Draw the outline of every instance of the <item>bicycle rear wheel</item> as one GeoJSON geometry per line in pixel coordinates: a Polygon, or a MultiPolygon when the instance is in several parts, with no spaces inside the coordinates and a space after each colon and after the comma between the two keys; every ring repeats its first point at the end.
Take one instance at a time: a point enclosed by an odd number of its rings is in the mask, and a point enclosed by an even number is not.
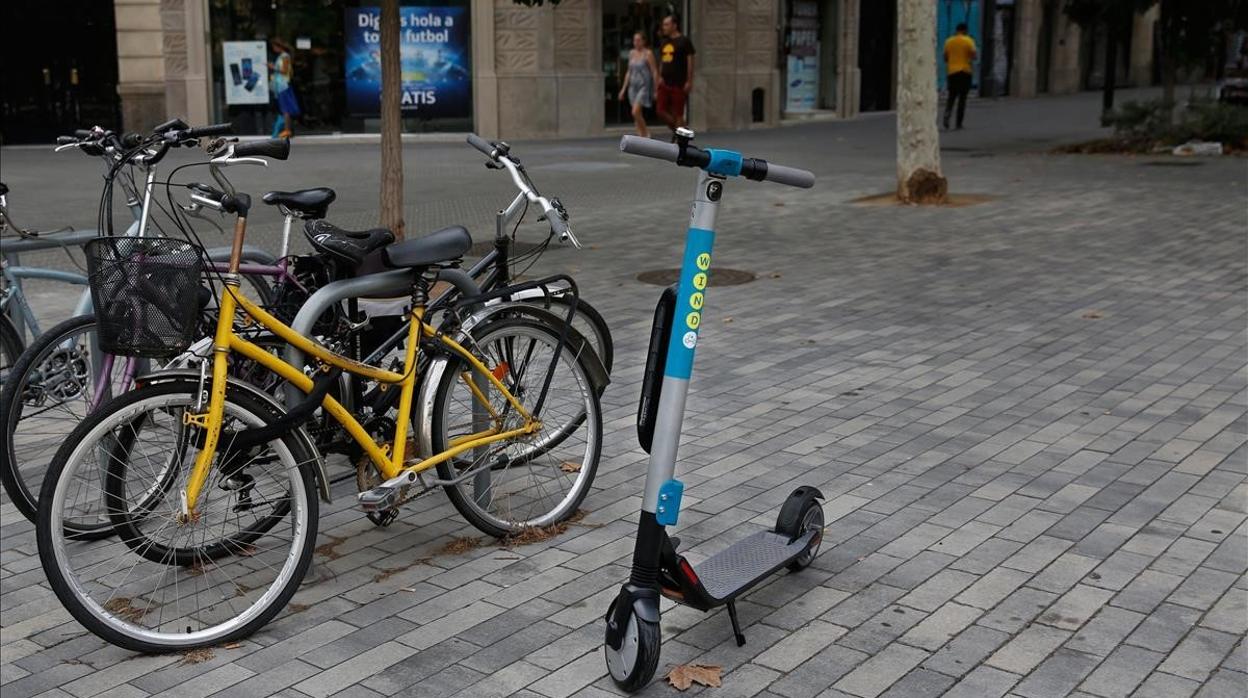
{"type": "MultiPolygon", "coordinates": [[[[92,314],[66,320],[41,335],[18,358],[0,395],[0,426],[6,435],[4,448],[0,448],[0,481],[18,510],[34,523],[37,510],[37,496],[50,460],[72,430],[97,406],[113,395],[125,392],[133,376],[124,375],[128,365],[134,373],[143,373],[151,362],[104,355],[98,347],[98,323],[92,314]]],[[[110,530],[110,526],[102,516],[90,524],[84,516],[75,525],[81,534],[110,530]]]]}
{"type": "MultiPolygon", "coordinates": [[[[190,521],[180,518],[181,496],[196,455],[200,429],[183,424],[183,415],[194,408],[198,383],[190,380],[174,380],[137,389],[114,400],[84,420],[54,457],[42,490],[36,531],[41,562],[54,592],[73,616],[93,633],[118,646],[142,652],[168,652],[208,646],[248,636],[275,616],[293,596],[310,563],[316,536],[318,509],[310,454],[301,439],[289,433],[257,448],[227,474],[218,456],[190,521]],[[75,517],[69,487],[87,471],[105,471],[103,500],[118,537],[87,542],[76,538],[65,524],[75,517]]],[[[229,388],[225,399],[225,430],[270,423],[278,415],[274,409],[244,391],[229,388]]]]}
{"type": "MultiPolygon", "coordinates": [[[[602,428],[600,403],[582,361],[560,345],[560,332],[544,323],[518,318],[507,318],[472,331],[472,340],[465,344],[508,388],[526,410],[533,413],[549,374],[550,380],[538,417],[543,425],[538,432],[468,450],[436,467],[441,480],[464,478],[446,489],[450,500],[472,525],[490,535],[503,537],[562,522],[575,512],[591,487],[600,456],[602,428]]],[[[463,360],[452,360],[441,375],[432,407],[431,444],[434,453],[445,451],[464,438],[491,426],[507,430],[521,426],[524,421],[498,390],[488,387],[488,379],[470,374],[471,370],[463,360]],[[478,393],[486,396],[489,406],[480,400],[478,393]]]]}

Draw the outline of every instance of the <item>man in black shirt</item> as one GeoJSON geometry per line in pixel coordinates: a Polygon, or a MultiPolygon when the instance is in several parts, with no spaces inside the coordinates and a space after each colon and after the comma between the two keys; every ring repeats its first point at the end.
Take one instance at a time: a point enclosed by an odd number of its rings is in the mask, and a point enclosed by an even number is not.
{"type": "Polygon", "coordinates": [[[687,97],[693,87],[695,49],[691,41],[681,33],[679,21],[675,16],[669,15],[663,19],[661,32],[663,36],[659,49],[660,78],[657,90],[657,116],[673,130],[686,124],[685,115],[687,97]]]}

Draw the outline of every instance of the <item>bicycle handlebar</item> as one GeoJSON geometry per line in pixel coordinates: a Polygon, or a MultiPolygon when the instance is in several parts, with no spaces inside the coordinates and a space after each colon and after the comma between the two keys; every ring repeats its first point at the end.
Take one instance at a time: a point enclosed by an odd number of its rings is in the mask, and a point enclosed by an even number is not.
{"type": "Polygon", "coordinates": [[[530,203],[534,203],[540,206],[553,234],[557,236],[561,242],[570,242],[576,249],[581,247],[579,241],[568,225],[566,209],[558,201],[554,202],[539,194],[532,185],[519,162],[509,156],[509,146],[501,142],[491,142],[471,132],[467,137],[467,143],[488,157],[493,166],[500,166],[508,171],[517,187],[530,203]]]}
{"type": "Polygon", "coordinates": [[[224,135],[231,135],[233,132],[233,124],[229,122],[222,123],[187,129],[184,133],[184,138],[195,138],[224,135]]]}
{"type": "MultiPolygon", "coordinates": [[[[690,145],[685,146],[683,162],[681,158],[681,149],[679,145],[625,134],[620,141],[620,150],[626,153],[668,161],[684,166],[706,169],[712,164],[712,152],[690,145]]],[[[738,174],[754,181],[769,181],[780,184],[802,188],[811,188],[815,180],[813,173],[802,169],[773,164],[757,158],[740,158],[740,168],[738,174]]]]}

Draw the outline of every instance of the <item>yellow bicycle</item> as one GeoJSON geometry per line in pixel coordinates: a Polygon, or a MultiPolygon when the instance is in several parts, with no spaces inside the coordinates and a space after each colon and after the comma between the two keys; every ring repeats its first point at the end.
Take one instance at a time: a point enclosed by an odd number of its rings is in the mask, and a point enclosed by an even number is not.
{"type": "MultiPolygon", "coordinates": [[[[495,536],[560,522],[573,514],[593,483],[601,447],[601,413],[588,343],[568,327],[521,314],[500,313],[471,329],[431,325],[424,317],[429,288],[440,267],[456,264],[472,243],[466,231],[458,227],[384,247],[384,235],[361,243],[377,247],[390,268],[410,271],[412,291],[401,363],[385,368],[356,361],[292,330],[242,293],[237,274],[250,200],[245,194],[222,194],[216,204],[236,217],[233,254],[224,282],[212,354],[198,375],[150,376],[136,389],[105,404],[76,428],[52,461],[41,493],[37,529],[40,558],[54,592],[78,621],[105,640],[136,651],[165,652],[201,647],[245,637],[272,619],[293,597],[309,566],[316,542],[319,500],[331,496],[322,458],[302,425],[318,407],[357,442],[376,473],[376,484],[358,495],[366,512],[393,511],[411,496],[443,487],[467,522],[495,536]],[[343,370],[399,393],[397,414],[367,427],[330,393],[343,370]],[[226,375],[231,354],[252,360],[308,394],[301,403],[283,408],[274,398],[226,375]],[[98,516],[101,499],[117,535],[107,540],[82,541],[73,534],[76,511],[98,516]],[[248,338],[260,327],[309,356],[308,369],[287,363],[248,338]],[[421,364],[422,350],[433,359],[421,364]]],[[[139,246],[118,257],[118,265],[138,266],[126,302],[142,305],[144,295],[159,294],[159,279],[184,271],[139,246]]],[[[164,317],[170,335],[179,334],[178,318],[164,317]]]]}

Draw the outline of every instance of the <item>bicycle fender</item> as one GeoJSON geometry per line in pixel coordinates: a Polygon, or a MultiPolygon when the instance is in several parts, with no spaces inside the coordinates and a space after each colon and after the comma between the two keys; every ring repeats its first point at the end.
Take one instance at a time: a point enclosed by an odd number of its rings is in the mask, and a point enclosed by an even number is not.
{"type": "MultiPolygon", "coordinates": [[[[439,356],[431,361],[422,374],[414,401],[413,426],[422,458],[432,457],[432,416],[437,389],[450,361],[447,357],[439,356]]],[[[474,313],[462,323],[461,329],[451,338],[460,343],[465,342],[469,330],[504,312],[519,313],[547,322],[562,322],[563,318],[554,313],[523,302],[513,302],[487,306],[474,313]]],[[[567,340],[574,352],[584,358],[587,375],[599,397],[610,382],[609,376],[589,342],[574,328],[569,327],[567,340]]]]}
{"type": "MultiPolygon", "coordinates": [[[[488,305],[472,314],[461,323],[462,331],[455,340],[460,341],[466,332],[477,326],[494,319],[501,313],[507,313],[527,315],[543,322],[557,326],[565,321],[567,317],[522,300],[488,305]]],[[[569,327],[567,341],[574,354],[580,358],[585,359],[588,376],[597,394],[601,396],[610,382],[610,376],[603,366],[600,358],[590,342],[574,327],[569,327]]],[[[540,294],[523,300],[531,300],[545,296],[540,294]]]]}
{"type": "MultiPolygon", "coordinates": [[[[304,428],[301,426],[288,433],[293,437],[301,440],[303,444],[315,457],[315,469],[314,473],[321,500],[327,503],[332,502],[329,486],[329,478],[326,471],[324,458],[304,428]]],[[[169,382],[177,380],[193,381],[197,386],[201,376],[198,369],[171,369],[152,372],[136,377],[135,384],[140,385],[169,382]]],[[[227,378],[229,386],[246,392],[273,408],[279,414],[285,414],[285,407],[271,395],[252,385],[234,378],[227,378]]]]}

